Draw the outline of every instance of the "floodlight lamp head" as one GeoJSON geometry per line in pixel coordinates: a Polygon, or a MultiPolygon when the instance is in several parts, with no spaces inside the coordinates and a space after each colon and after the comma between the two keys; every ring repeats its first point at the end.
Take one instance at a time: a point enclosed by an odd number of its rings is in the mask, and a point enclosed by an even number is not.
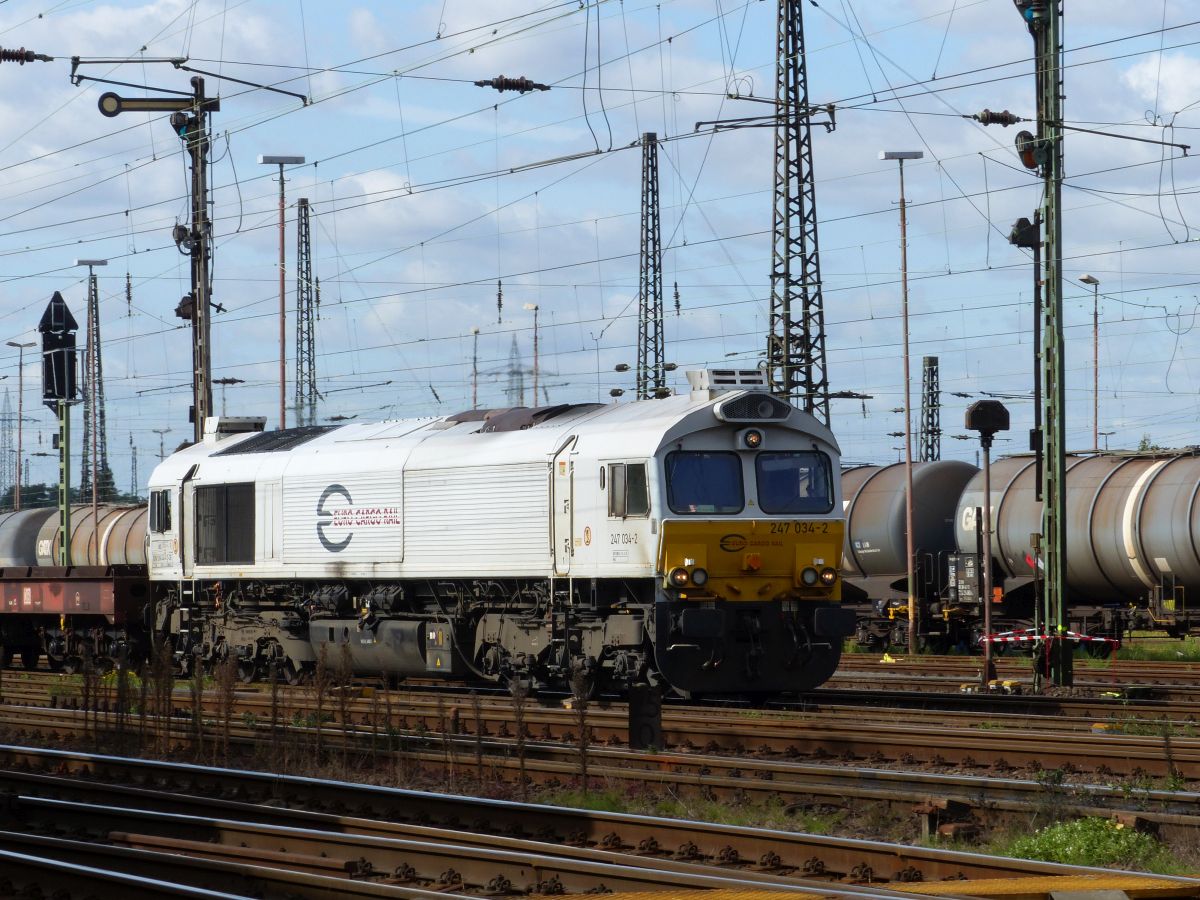
{"type": "Polygon", "coordinates": [[[922,159],[924,155],[922,151],[880,151],[878,155],[879,160],[884,161],[898,160],[898,161],[922,159]]]}
{"type": "Polygon", "coordinates": [[[258,157],[259,164],[280,165],[299,165],[305,163],[305,156],[283,155],[264,155],[260,154],[258,157]]]}
{"type": "Polygon", "coordinates": [[[90,267],[103,266],[107,266],[108,262],[106,259],[75,259],[75,266],[86,266],[90,267]]]}
{"type": "Polygon", "coordinates": [[[1085,274],[1077,279],[1082,283],[1094,287],[1099,285],[1100,280],[1089,274],[1085,274]]]}

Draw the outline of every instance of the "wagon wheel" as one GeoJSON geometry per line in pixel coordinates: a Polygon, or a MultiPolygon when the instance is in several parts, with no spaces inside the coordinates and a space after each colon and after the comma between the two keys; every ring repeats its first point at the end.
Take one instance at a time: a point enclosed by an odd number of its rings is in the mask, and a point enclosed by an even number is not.
{"type": "Polygon", "coordinates": [[[41,654],[40,648],[28,648],[21,651],[21,659],[23,667],[27,670],[36,670],[41,654]]]}
{"type": "Polygon", "coordinates": [[[66,657],[62,656],[55,656],[48,653],[47,656],[47,662],[49,667],[52,672],[62,672],[66,663],[66,657]]]}

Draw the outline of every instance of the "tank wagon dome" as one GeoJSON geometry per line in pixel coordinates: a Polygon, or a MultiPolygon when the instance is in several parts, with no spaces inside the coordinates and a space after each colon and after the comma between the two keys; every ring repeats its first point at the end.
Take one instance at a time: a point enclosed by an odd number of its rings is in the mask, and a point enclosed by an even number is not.
{"type": "MultiPolygon", "coordinates": [[[[1148,455],[1068,457],[1066,495],[1067,563],[1066,581],[1069,592],[1094,602],[1126,602],[1148,594],[1165,577],[1184,585],[1200,587],[1200,457],[1190,454],[1166,457],[1148,455]]],[[[1007,457],[992,463],[992,503],[995,532],[992,555],[1010,578],[1031,578],[1035,575],[1029,537],[1041,530],[1042,502],[1036,499],[1035,461],[1032,456],[1007,457]]],[[[968,484],[960,500],[955,526],[960,548],[974,547],[974,508],[983,504],[981,475],[968,484]]]]}
{"type": "MultiPolygon", "coordinates": [[[[863,466],[847,470],[842,475],[843,502],[846,516],[846,536],[843,565],[849,577],[866,577],[903,573],[906,569],[906,477],[903,463],[884,466],[863,466]]],[[[913,463],[913,545],[915,553],[928,552],[935,554],[953,546],[957,501],[963,489],[978,471],[976,467],[963,461],[945,460],[913,463]]]]}

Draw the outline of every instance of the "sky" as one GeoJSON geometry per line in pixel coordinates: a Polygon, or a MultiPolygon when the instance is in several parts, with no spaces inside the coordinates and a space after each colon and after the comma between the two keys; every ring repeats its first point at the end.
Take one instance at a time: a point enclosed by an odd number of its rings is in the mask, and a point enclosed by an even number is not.
{"type": "MultiPolygon", "coordinates": [[[[278,168],[257,163],[259,154],[304,155],[307,163],[286,169],[287,401],[294,400],[296,199],[308,198],[321,310],[315,327],[320,421],[447,415],[471,407],[473,353],[480,406],[506,406],[519,369],[531,404],[535,312],[541,403],[608,401],[613,387],[632,392],[636,357],[642,134],[658,135],[667,350],[673,388],[686,391],[686,369],[759,364],[770,312],[773,135],[769,127],[714,131],[700,122],[761,115],[774,92],[776,5],[762,0],[438,0],[428,3],[322,3],[311,0],[163,0],[128,2],[0,1],[0,48],[26,47],[56,60],[0,67],[0,377],[15,410],[19,356],[5,341],[33,342],[43,307],[57,289],[83,323],[87,277],[76,258],[107,258],[98,279],[109,454],[118,487],[131,486],[131,443],[138,451],[140,491],[163,447],[190,438],[190,330],[173,312],[188,287],[188,262],[171,239],[171,227],[188,219],[187,172],[181,143],[162,114],[99,115],[98,95],[188,92],[191,74],[168,61],[185,58],[222,102],[212,117],[214,254],[213,377],[243,380],[214,394],[215,408],[278,422],[278,168]],[[500,94],[473,81],[524,75],[550,90],[500,94]],[[71,84],[71,56],[88,80],[71,84]]],[[[897,460],[904,399],[897,168],[879,150],[922,150],[924,159],[906,164],[913,407],[919,407],[922,357],[939,357],[944,458],[976,459],[976,440],[958,440],[967,404],[998,394],[1012,411],[1012,431],[997,453],[1024,451],[1032,418],[1032,258],[1006,241],[1013,223],[1039,206],[1041,183],[1014,155],[1015,131],[963,118],[985,108],[1035,115],[1031,37],[1012,5],[1002,0],[812,0],[803,4],[811,103],[836,105],[836,129],[814,128],[813,149],[830,389],[871,395],[832,403],[832,424],[847,460],[897,460]]],[[[1110,448],[1191,445],[1197,441],[1200,164],[1176,145],[1193,143],[1200,125],[1200,16],[1183,0],[1071,5],[1066,20],[1065,330],[1068,446],[1092,447],[1093,299],[1099,308],[1099,431],[1110,448]]],[[[48,453],[55,421],[40,401],[39,360],[25,354],[25,453],[48,453]]],[[[56,480],[54,458],[30,455],[32,481],[56,480]]]]}

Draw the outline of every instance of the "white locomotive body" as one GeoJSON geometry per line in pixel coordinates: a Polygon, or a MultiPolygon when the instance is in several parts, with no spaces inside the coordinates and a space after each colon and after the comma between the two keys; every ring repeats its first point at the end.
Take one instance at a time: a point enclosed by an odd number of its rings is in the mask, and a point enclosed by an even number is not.
{"type": "Polygon", "coordinates": [[[264,432],[260,420],[209,420],[205,439],[160,463],[150,482],[149,566],[161,633],[173,640],[182,667],[235,655],[248,679],[276,663],[287,676],[298,676],[324,652],[332,665],[346,659],[356,672],[400,677],[436,673],[495,680],[518,677],[549,685],[623,688],[639,680],[663,680],[683,694],[754,693],[806,690],[830,677],[854,620],[839,607],[840,583],[835,568],[843,540],[837,442],[815,419],[760,390],[714,390],[700,378],[692,394],[623,404],[480,410],[439,418],[264,432]]]}

